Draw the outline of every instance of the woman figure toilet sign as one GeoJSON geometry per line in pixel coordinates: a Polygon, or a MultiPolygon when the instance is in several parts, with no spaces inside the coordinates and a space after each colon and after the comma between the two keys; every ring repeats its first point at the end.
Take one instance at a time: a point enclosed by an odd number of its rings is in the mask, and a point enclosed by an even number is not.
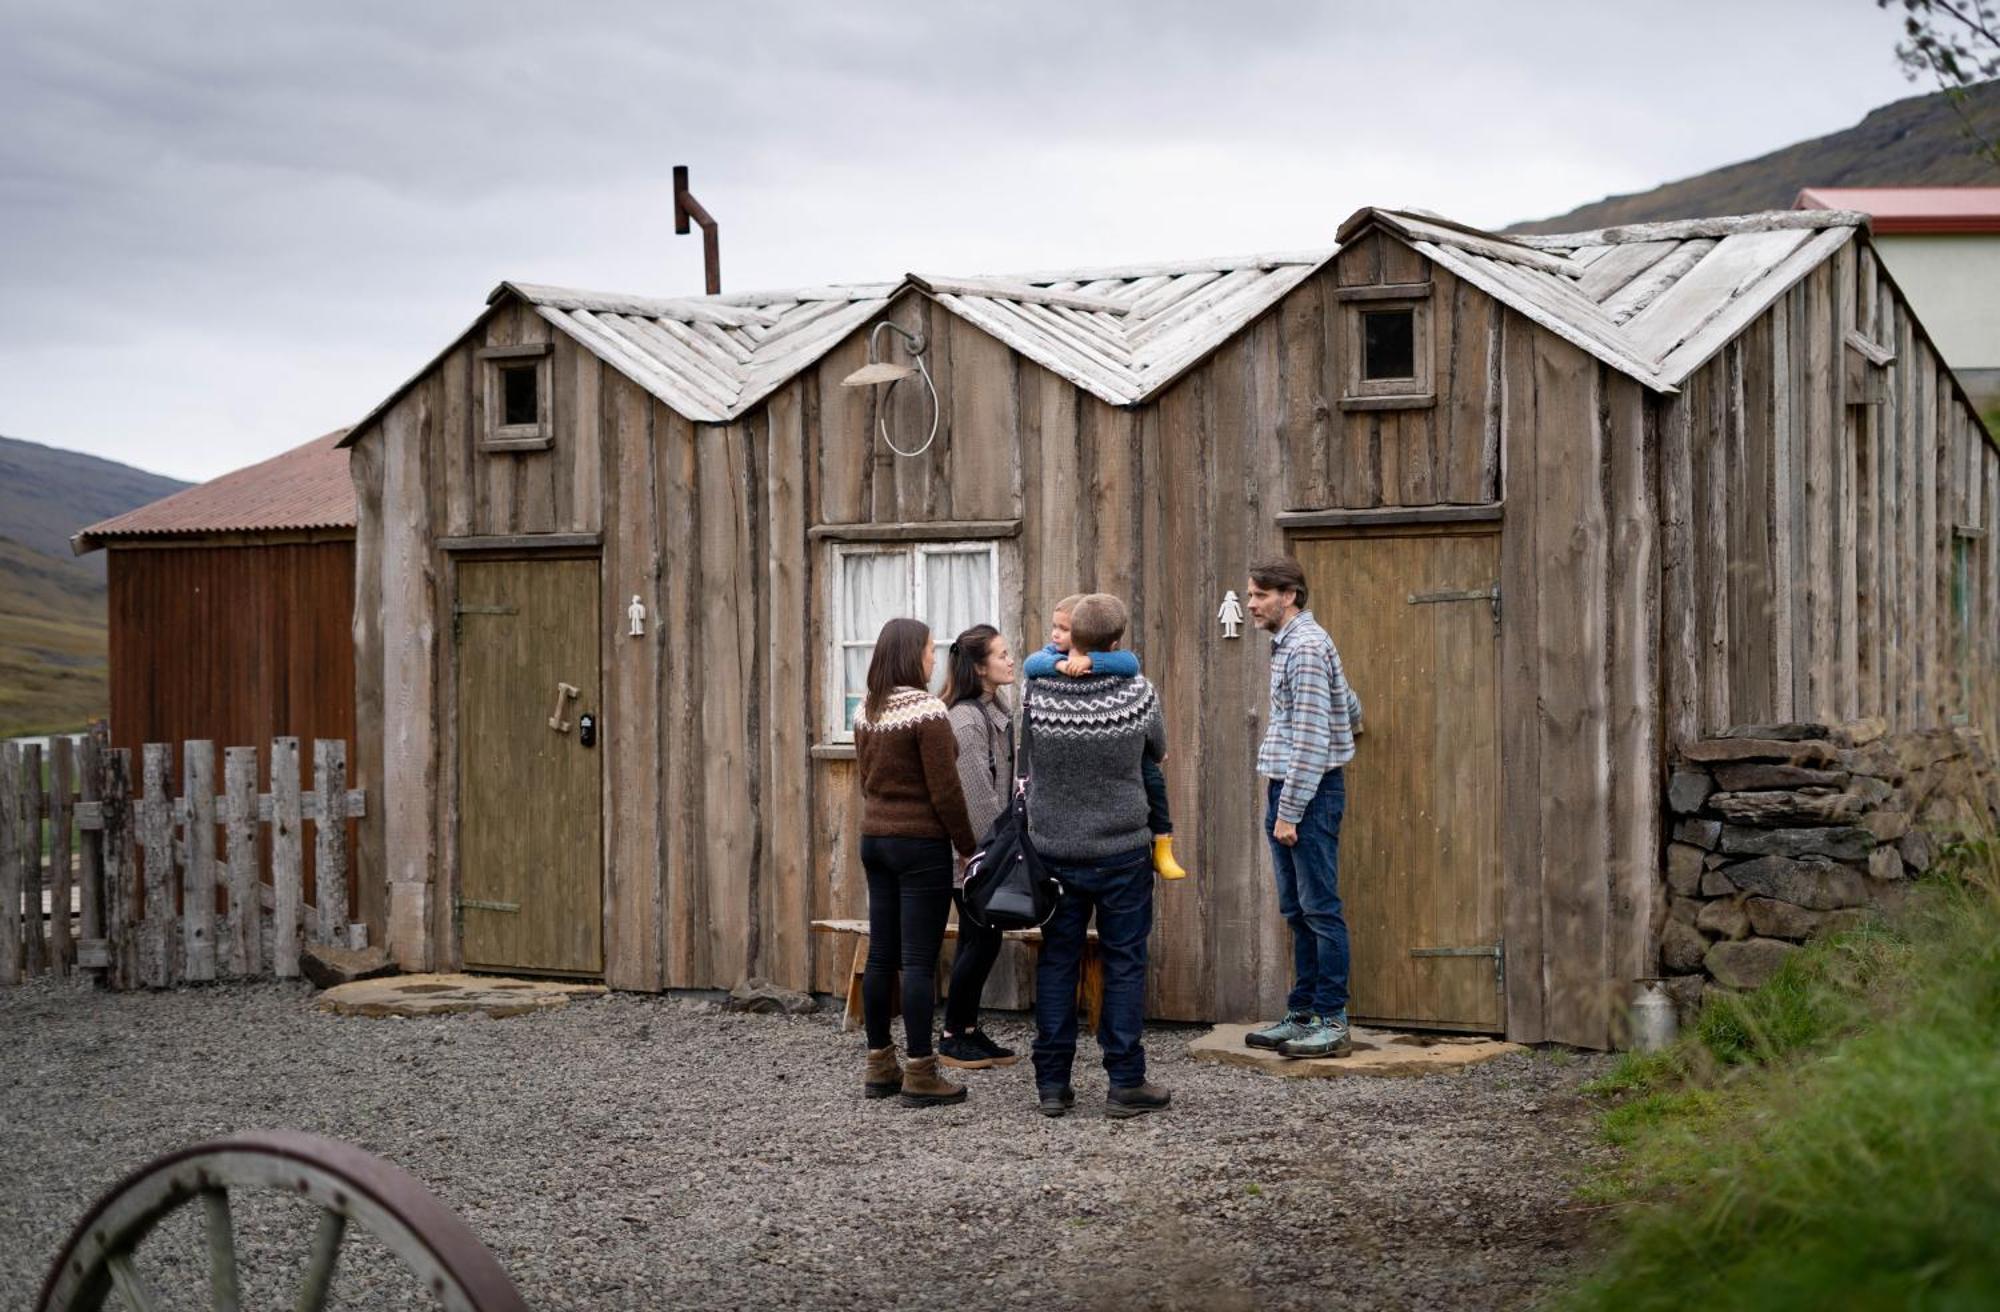
{"type": "Polygon", "coordinates": [[[1227,590],[1223,601],[1218,611],[1217,617],[1223,628],[1225,638],[1234,639],[1239,637],[1239,629],[1244,617],[1244,611],[1235,590],[1227,590]]]}

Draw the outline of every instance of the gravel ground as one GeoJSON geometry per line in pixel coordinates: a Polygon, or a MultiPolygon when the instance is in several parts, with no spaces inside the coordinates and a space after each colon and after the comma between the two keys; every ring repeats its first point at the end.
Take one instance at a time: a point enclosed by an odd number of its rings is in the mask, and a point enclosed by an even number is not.
{"type": "MultiPolygon", "coordinates": [[[[26,1308],[71,1223],[100,1192],[153,1155],[242,1128],[296,1128],[351,1141],[410,1170],[473,1226],[536,1308],[931,1307],[1137,1308],[1510,1307],[1529,1303],[1585,1251],[1590,1238],[1568,1192],[1600,1150],[1574,1088],[1605,1060],[1512,1056],[1459,1074],[1416,1080],[1282,1080],[1188,1060],[1189,1027],[1156,1027],[1148,1036],[1154,1078],[1175,1090],[1169,1113],[1120,1123],[1102,1118],[1103,1076],[1087,1039],[1078,1064],[1078,1111],[1053,1122],[1035,1114],[1028,1066],[970,1074],[971,1098],[958,1108],[915,1110],[858,1096],[862,1043],[826,1017],[734,1016],[696,999],[617,995],[519,1019],[350,1020],[317,1013],[304,985],[234,984],[157,994],[102,995],[87,985],[43,981],[0,994],[0,1306],[26,1308]]],[[[277,1306],[277,1281],[294,1278],[309,1236],[292,1202],[239,1209],[239,1250],[259,1303],[277,1306]]],[[[350,1243],[335,1287],[341,1307],[399,1306],[398,1274],[381,1253],[350,1243]]],[[[200,1233],[191,1216],[163,1229],[141,1254],[159,1284],[187,1274],[200,1233]]],[[[1024,1049],[1026,1022],[1000,1015],[995,1036],[1024,1049]]]]}

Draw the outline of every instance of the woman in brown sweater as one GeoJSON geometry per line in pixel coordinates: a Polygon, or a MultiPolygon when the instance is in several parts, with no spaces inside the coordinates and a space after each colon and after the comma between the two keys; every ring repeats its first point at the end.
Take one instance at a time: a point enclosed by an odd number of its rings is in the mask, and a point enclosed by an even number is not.
{"type": "Polygon", "coordinates": [[[957,854],[969,857],[976,844],[959,777],[957,742],[944,704],[927,690],[935,659],[928,626],[911,618],[890,619],[876,639],[867,679],[867,696],[853,726],[862,799],[861,854],[869,892],[870,947],[863,978],[863,1011],[869,1051],[864,1076],[865,1096],[879,1098],[900,1094],[905,1105],[922,1106],[963,1100],[966,1089],[939,1076],[932,1041],[936,966],[951,905],[957,854]],[[890,1028],[890,1001],[899,968],[908,1067],[899,1067],[890,1028]]]}

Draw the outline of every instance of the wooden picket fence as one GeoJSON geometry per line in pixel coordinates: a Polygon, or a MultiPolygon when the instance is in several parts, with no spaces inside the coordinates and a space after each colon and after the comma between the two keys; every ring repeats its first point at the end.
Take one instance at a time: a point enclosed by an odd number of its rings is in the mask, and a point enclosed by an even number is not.
{"type": "Polygon", "coordinates": [[[365,794],[346,786],[346,743],[340,740],[314,741],[312,789],[301,792],[298,739],[280,736],[271,742],[270,793],[258,793],[259,761],[255,747],[226,748],[221,792],[215,789],[215,746],[206,740],[183,743],[184,787],[175,797],[172,744],[145,744],[137,790],[128,749],[111,749],[101,724],[85,737],[50,739],[46,773],[39,744],[0,743],[0,985],[47,973],[93,970],[112,988],[162,987],[225,977],[298,976],[301,942],[365,947],[366,927],[348,921],[346,819],[365,815],[365,794]],[[314,825],[315,886],[310,906],[302,894],[302,855],[306,820],[314,825]],[[269,883],[260,876],[260,826],[269,826],[269,883]],[[218,887],[227,911],[216,914],[218,887]],[[218,856],[217,828],[226,840],[218,856]]]}

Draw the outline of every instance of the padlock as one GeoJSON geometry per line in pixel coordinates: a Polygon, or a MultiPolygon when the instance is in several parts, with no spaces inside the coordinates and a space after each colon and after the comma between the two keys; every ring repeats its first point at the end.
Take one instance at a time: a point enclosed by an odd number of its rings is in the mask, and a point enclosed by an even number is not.
{"type": "Polygon", "coordinates": [[[593,713],[585,713],[578,717],[577,725],[580,745],[585,748],[594,747],[596,738],[596,720],[593,713]]]}

